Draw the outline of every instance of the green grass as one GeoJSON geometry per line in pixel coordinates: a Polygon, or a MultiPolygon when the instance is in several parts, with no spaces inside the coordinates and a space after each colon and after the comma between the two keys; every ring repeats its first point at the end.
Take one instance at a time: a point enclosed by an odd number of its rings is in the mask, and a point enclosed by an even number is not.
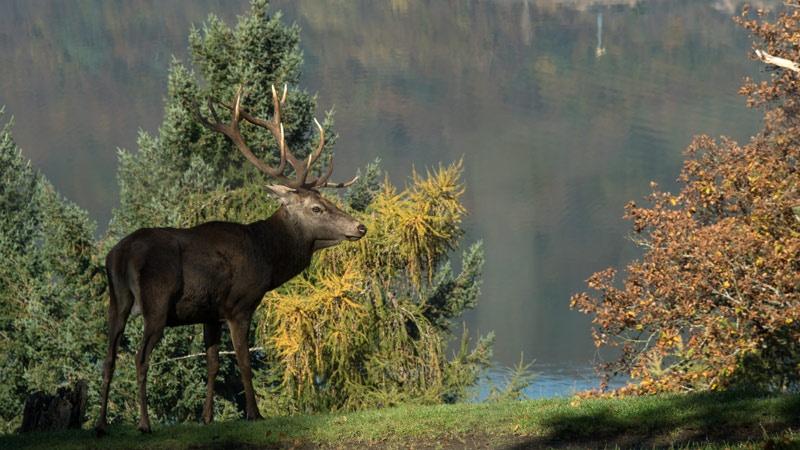
{"type": "Polygon", "coordinates": [[[257,422],[235,421],[210,425],[186,424],[171,426],[154,426],[154,434],[140,435],[131,424],[111,426],[108,436],[98,439],[89,430],[18,435],[0,437],[0,448],[211,448],[342,447],[405,448],[410,446],[428,448],[462,448],[466,446],[525,448],[529,446],[588,447],[639,447],[764,448],[800,448],[800,433],[796,434],[791,430],[800,424],[800,395],[769,396],[739,393],[692,394],[605,400],[588,400],[554,399],[501,403],[424,406],[411,405],[363,412],[271,418],[257,422]]]}

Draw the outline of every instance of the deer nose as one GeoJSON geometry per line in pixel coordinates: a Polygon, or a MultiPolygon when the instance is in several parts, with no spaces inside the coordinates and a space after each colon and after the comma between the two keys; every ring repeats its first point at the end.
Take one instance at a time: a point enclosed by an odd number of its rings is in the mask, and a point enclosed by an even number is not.
{"type": "Polygon", "coordinates": [[[366,235],[367,231],[367,229],[365,225],[361,224],[360,223],[357,227],[358,232],[363,236],[366,235]]]}

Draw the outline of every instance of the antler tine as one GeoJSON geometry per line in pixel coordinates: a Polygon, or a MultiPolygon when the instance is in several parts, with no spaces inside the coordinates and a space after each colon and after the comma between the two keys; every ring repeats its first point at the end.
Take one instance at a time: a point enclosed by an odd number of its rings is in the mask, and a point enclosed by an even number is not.
{"type": "Polygon", "coordinates": [[[359,176],[355,176],[354,178],[349,181],[340,183],[335,183],[327,182],[323,185],[320,185],[316,187],[327,188],[343,188],[348,187],[355,183],[359,178],[359,176]]]}
{"type": "MultiPolygon", "coordinates": [[[[287,87],[284,87],[283,97],[280,101],[273,84],[271,88],[273,100],[273,118],[269,121],[252,116],[250,113],[243,109],[240,112],[242,118],[252,124],[266,129],[271,132],[281,148],[282,158],[282,169],[284,163],[283,159],[285,158],[297,172],[298,168],[302,166],[294,155],[285,145],[285,136],[282,129],[281,112],[280,105],[285,101],[286,97],[287,87]]],[[[224,106],[231,108],[229,105],[224,106]]]]}
{"type": "Polygon", "coordinates": [[[222,104],[231,110],[231,123],[226,125],[221,122],[215,108],[213,101],[209,98],[207,100],[209,109],[215,122],[211,122],[200,113],[199,108],[195,102],[194,104],[195,114],[203,125],[213,130],[221,133],[227,136],[236,146],[246,159],[264,173],[278,179],[282,182],[287,184],[292,182],[282,173],[285,167],[287,153],[284,145],[280,146],[281,160],[278,168],[272,168],[254,154],[242,137],[239,127],[239,123],[243,118],[249,122],[253,123],[248,117],[255,119],[243,110],[242,105],[243,88],[241,85],[237,90],[236,98],[232,106],[222,104]]]}
{"type": "Polygon", "coordinates": [[[280,127],[280,137],[279,148],[281,156],[281,171],[285,166],[287,158],[287,151],[285,143],[285,137],[283,124],[281,122],[280,127]]]}
{"type": "Polygon", "coordinates": [[[274,123],[281,123],[280,106],[282,102],[279,102],[276,90],[274,84],[271,85],[271,90],[273,102],[273,119],[274,123]]]}
{"type": "Polygon", "coordinates": [[[314,122],[318,128],[320,136],[318,144],[316,149],[309,155],[308,166],[309,167],[314,164],[320,156],[324,148],[325,144],[325,136],[324,129],[315,117],[314,122]]]}
{"type": "Polygon", "coordinates": [[[237,90],[234,108],[232,112],[232,124],[238,128],[238,124],[241,120],[241,102],[243,91],[243,87],[240,85],[237,90]]]}
{"type": "Polygon", "coordinates": [[[309,154],[303,171],[302,177],[298,176],[301,180],[301,184],[306,185],[315,186],[316,180],[306,184],[306,180],[311,166],[316,162],[325,146],[325,139],[324,130],[315,117],[314,122],[318,128],[320,136],[319,137],[319,142],[316,149],[309,154]]]}
{"type": "MultiPolygon", "coordinates": [[[[271,85],[271,90],[273,102],[273,117],[270,124],[267,128],[272,131],[275,138],[280,141],[279,145],[285,147],[285,136],[281,116],[281,105],[285,102],[288,89],[288,84],[284,84],[284,88],[281,99],[278,96],[274,84],[271,85]],[[280,135],[276,133],[280,131],[280,135]]],[[[292,152],[287,149],[286,152],[289,162],[297,173],[301,166],[299,162],[292,152]]],[[[266,120],[261,122],[269,123],[266,120]]]]}
{"type": "Polygon", "coordinates": [[[357,175],[352,179],[346,182],[334,183],[328,181],[333,171],[333,157],[330,161],[325,175],[313,181],[309,184],[316,188],[342,188],[350,186],[358,180],[359,176],[357,175]]]}
{"type": "MultiPolygon", "coordinates": [[[[308,183],[309,186],[317,188],[321,187],[332,188],[343,188],[351,185],[356,182],[359,177],[356,176],[348,182],[334,183],[329,183],[328,180],[332,174],[333,170],[333,158],[331,158],[326,172],[323,176],[308,183]]],[[[314,122],[319,130],[320,136],[318,146],[309,156],[307,164],[307,169],[311,167],[312,164],[318,160],[325,146],[324,129],[315,117],[314,122]]]]}

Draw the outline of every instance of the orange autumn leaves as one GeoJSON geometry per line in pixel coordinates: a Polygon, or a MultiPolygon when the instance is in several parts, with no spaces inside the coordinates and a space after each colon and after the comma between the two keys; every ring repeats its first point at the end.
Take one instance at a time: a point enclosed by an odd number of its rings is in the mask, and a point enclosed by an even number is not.
{"type": "MultiPolygon", "coordinates": [[[[593,317],[593,336],[596,346],[619,348],[617,359],[602,365],[606,375],[630,374],[630,383],[612,394],[638,394],[723,388],[739,383],[773,390],[796,386],[800,377],[800,175],[799,119],[800,107],[800,75],[783,69],[771,72],[770,81],[757,84],[749,80],[742,90],[751,105],[765,108],[765,128],[746,145],[699,136],[689,145],[680,178],[681,190],[676,194],[661,192],[655,185],[646,207],[630,203],[626,208],[626,218],[632,220],[636,243],[645,250],[642,258],[626,266],[624,279],[618,283],[613,268],[594,274],[587,283],[597,294],[581,293],[572,297],[572,307],[593,317]]],[[[738,21],[759,39],[756,45],[774,55],[800,62],[800,10],[793,8],[773,22],[766,22],[763,15],[752,21],[745,16],[738,21]]]]}

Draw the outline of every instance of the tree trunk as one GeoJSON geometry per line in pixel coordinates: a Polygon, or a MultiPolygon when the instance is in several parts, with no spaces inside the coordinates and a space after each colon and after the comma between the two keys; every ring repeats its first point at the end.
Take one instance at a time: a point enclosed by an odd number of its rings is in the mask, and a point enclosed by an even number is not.
{"type": "Polygon", "coordinates": [[[25,403],[23,421],[20,432],[60,430],[71,428],[80,429],[84,421],[87,399],[87,383],[80,379],[71,390],[65,387],[59,388],[56,394],[52,395],[39,391],[28,396],[25,403]]]}

